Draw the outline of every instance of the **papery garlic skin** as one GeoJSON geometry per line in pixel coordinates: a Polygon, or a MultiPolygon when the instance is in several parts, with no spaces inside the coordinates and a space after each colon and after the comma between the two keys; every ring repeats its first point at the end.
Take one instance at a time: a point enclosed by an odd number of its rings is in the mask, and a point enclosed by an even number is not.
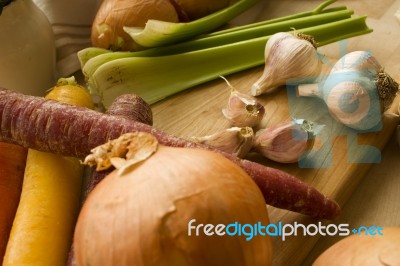
{"type": "Polygon", "coordinates": [[[304,126],[291,120],[291,122],[289,122],[270,127],[257,131],[252,149],[260,154],[269,159],[281,163],[291,163],[298,162],[303,154],[312,146],[313,140],[310,136],[310,132],[306,130],[304,126]]]}
{"type": "Polygon", "coordinates": [[[253,84],[251,92],[254,97],[270,91],[278,87],[286,84],[290,80],[295,83],[299,83],[310,82],[316,79],[321,72],[322,64],[315,47],[310,41],[300,38],[290,33],[285,33],[281,32],[271,36],[265,47],[265,65],[263,75],[253,84]]]}
{"type": "Polygon", "coordinates": [[[215,133],[211,135],[200,137],[192,137],[193,141],[211,146],[216,148],[222,151],[233,154],[242,159],[251,150],[254,138],[254,130],[250,127],[233,127],[223,131],[215,133]]]}
{"type": "Polygon", "coordinates": [[[367,51],[354,51],[348,53],[340,58],[335,64],[332,68],[331,73],[336,73],[340,71],[368,71],[374,74],[378,73],[382,68],[382,67],[375,57],[373,56],[371,52],[367,51]]]}
{"type": "Polygon", "coordinates": [[[262,104],[258,102],[252,97],[238,91],[231,85],[227,79],[222,76],[220,77],[224,79],[227,84],[231,89],[231,91],[226,108],[222,109],[222,112],[226,119],[230,121],[231,125],[239,127],[254,127],[258,126],[261,122],[265,114],[265,108],[262,104]]]}
{"type": "Polygon", "coordinates": [[[228,101],[227,107],[222,110],[222,112],[226,119],[228,119],[233,126],[244,127],[254,127],[259,125],[263,118],[265,114],[265,107],[249,96],[246,95],[237,91],[232,91],[232,92],[228,101]]]}

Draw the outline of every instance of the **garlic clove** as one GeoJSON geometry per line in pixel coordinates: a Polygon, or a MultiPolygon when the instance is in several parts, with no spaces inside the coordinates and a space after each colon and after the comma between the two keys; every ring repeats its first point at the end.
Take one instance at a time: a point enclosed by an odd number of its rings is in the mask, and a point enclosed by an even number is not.
{"type": "Polygon", "coordinates": [[[250,96],[243,93],[241,93],[233,88],[228,81],[224,78],[228,85],[231,89],[231,92],[226,108],[222,109],[222,112],[225,118],[228,119],[233,126],[242,127],[253,127],[258,126],[261,122],[265,114],[265,107],[250,96]]]}
{"type": "Polygon", "coordinates": [[[253,85],[251,90],[252,96],[257,96],[271,91],[280,86],[284,85],[290,80],[291,83],[301,84],[302,83],[310,82],[316,79],[320,73],[322,68],[322,64],[317,51],[315,43],[310,36],[299,33],[294,34],[281,32],[271,36],[265,47],[265,64],[263,74],[253,85]]]}
{"type": "Polygon", "coordinates": [[[303,122],[291,121],[257,131],[254,141],[253,148],[258,153],[271,160],[281,163],[291,163],[299,161],[302,155],[313,146],[314,138],[312,138],[313,132],[313,124],[304,120],[299,120],[303,122]]]}
{"type": "Polygon", "coordinates": [[[250,127],[254,127],[260,124],[261,121],[265,114],[265,109],[263,105],[250,98],[246,95],[238,92],[232,92],[231,94],[226,108],[223,109],[222,112],[226,119],[228,119],[233,126],[243,127],[247,126],[250,127]]]}
{"type": "Polygon", "coordinates": [[[250,127],[233,127],[223,131],[215,133],[214,134],[201,137],[192,137],[193,141],[214,147],[222,151],[233,154],[240,158],[242,158],[251,150],[254,138],[254,130],[250,127]]]}

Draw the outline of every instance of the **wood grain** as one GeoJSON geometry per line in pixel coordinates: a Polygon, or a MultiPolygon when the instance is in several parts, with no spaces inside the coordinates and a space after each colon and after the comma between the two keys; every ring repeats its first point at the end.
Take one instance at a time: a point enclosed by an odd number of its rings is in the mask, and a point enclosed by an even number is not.
{"type": "MultiPolygon", "coordinates": [[[[258,162],[284,170],[311,184],[327,195],[335,199],[343,206],[348,202],[341,216],[336,221],[321,221],[325,223],[339,223],[345,221],[353,226],[375,223],[382,225],[400,225],[400,215],[391,216],[388,212],[393,209],[399,211],[399,206],[392,204],[400,190],[399,180],[394,187],[389,184],[398,174],[395,168],[400,153],[393,137],[394,130],[399,121],[398,116],[385,116],[382,131],[354,136],[358,144],[369,144],[383,151],[380,163],[352,163],[348,161],[348,135],[345,131],[342,135],[333,136],[330,154],[333,154],[330,167],[313,169],[300,167],[296,164],[284,165],[271,162],[258,156],[250,157],[258,162]],[[364,207],[366,200],[371,210],[367,212],[364,207]],[[386,189],[392,192],[391,196],[385,194],[386,189]],[[384,148],[389,141],[390,147],[384,148]],[[398,157],[392,157],[396,152],[398,157]]],[[[154,115],[154,126],[172,134],[186,138],[210,134],[230,127],[221,112],[229,96],[229,87],[222,79],[212,81],[169,98],[152,106],[154,115]]],[[[400,1],[380,1],[367,0],[363,1],[337,1],[336,5],[345,5],[354,10],[356,15],[368,15],[367,24],[375,30],[371,34],[351,39],[344,43],[347,52],[358,50],[369,50],[385,67],[386,71],[399,81],[400,65],[397,63],[400,55],[395,52],[400,51],[400,29],[393,15],[400,5],[400,1]]],[[[319,236],[308,237],[302,236],[293,236],[284,241],[274,237],[274,265],[309,265],[325,248],[339,239],[334,237],[319,238],[319,236]]],[[[263,126],[268,126],[290,119],[290,116],[306,110],[306,114],[316,113],[312,118],[319,121],[335,123],[325,119],[327,113],[317,114],[324,106],[320,103],[305,101],[296,102],[297,108],[289,103],[288,91],[284,88],[277,92],[257,98],[266,106],[266,116],[263,121],[263,126]]],[[[263,1],[231,23],[242,24],[312,9],[324,1],[274,1],[263,1]]],[[[241,92],[249,93],[251,86],[262,73],[263,67],[259,67],[227,77],[232,85],[241,92]]],[[[269,207],[269,214],[272,222],[315,224],[319,221],[294,213],[269,207]]],[[[335,43],[321,48],[320,52],[324,54],[334,62],[341,56],[339,44],[335,43]]],[[[366,154],[362,149],[356,150],[349,155],[361,158],[366,154]]],[[[320,140],[313,149],[318,150],[324,142],[320,140]]],[[[325,156],[320,163],[330,159],[325,156]]],[[[326,72],[330,67],[325,65],[326,72]]]]}

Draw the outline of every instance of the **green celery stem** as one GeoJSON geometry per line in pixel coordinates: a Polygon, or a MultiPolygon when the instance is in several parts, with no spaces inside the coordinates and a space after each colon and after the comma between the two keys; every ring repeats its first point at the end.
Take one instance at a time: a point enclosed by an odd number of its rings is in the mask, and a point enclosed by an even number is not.
{"type": "MultiPolygon", "coordinates": [[[[273,19],[261,21],[249,24],[239,26],[222,30],[207,34],[206,36],[213,36],[221,34],[229,33],[230,32],[239,31],[250,28],[262,26],[281,22],[291,20],[313,16],[313,15],[326,14],[339,11],[347,10],[347,6],[338,6],[340,7],[335,7],[324,10],[314,9],[316,10],[311,11],[303,12],[287,16],[275,18],[273,19]]],[[[198,38],[202,38],[202,35],[201,37],[198,38]]]]}
{"type": "MultiPolygon", "coordinates": [[[[151,57],[136,57],[117,59],[104,64],[97,69],[93,76],[95,86],[100,94],[102,94],[106,105],[116,96],[126,91],[126,84],[118,81],[122,79],[118,75],[117,71],[111,75],[108,65],[112,66],[119,65],[118,71],[126,76],[136,77],[140,78],[143,73],[155,73],[158,80],[171,80],[171,77],[178,77],[175,82],[170,82],[161,87],[147,87],[146,82],[138,82],[137,86],[131,88],[133,92],[144,98],[148,103],[152,104],[176,93],[208,81],[227,75],[241,71],[264,64],[264,51],[265,45],[270,36],[265,36],[257,38],[201,50],[167,56],[151,57]]],[[[355,17],[295,31],[302,32],[313,36],[319,46],[325,45],[340,40],[368,33],[372,31],[366,24],[366,17],[355,17]]]]}
{"type": "Polygon", "coordinates": [[[184,41],[188,39],[213,30],[225,24],[255,4],[259,0],[240,0],[231,5],[226,8],[196,20],[186,23],[172,23],[153,20],[148,21],[145,27],[142,31],[131,34],[127,31],[130,34],[134,41],[144,47],[156,47],[179,42],[184,41]]]}
{"type": "Polygon", "coordinates": [[[297,30],[318,25],[320,25],[336,21],[340,21],[351,17],[354,11],[348,10],[343,10],[325,14],[321,14],[305,17],[297,18],[285,21],[248,28],[241,30],[215,35],[181,43],[173,45],[151,49],[146,50],[139,52],[134,52],[132,56],[150,56],[167,55],[176,53],[180,53],[198,50],[227,44],[256,38],[271,35],[278,32],[291,31],[295,28],[297,30]]]}

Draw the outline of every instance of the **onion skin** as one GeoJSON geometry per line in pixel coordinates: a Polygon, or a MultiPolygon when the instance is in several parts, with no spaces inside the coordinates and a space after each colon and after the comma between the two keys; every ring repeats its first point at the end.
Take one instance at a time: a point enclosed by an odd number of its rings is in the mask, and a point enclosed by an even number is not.
{"type": "Polygon", "coordinates": [[[270,237],[257,235],[248,242],[244,236],[206,236],[203,231],[197,237],[192,229],[192,236],[188,236],[188,222],[193,219],[197,219],[193,225],[204,224],[227,224],[235,222],[253,224],[259,222],[266,226],[269,222],[267,210],[262,194],[249,176],[240,168],[219,154],[203,150],[159,146],[158,150],[151,157],[135,166],[134,170],[120,176],[114,171],[98,184],[86,200],[78,219],[74,238],[75,254],[78,265],[188,265],[192,266],[215,265],[271,265],[272,249],[270,237]]]}
{"type": "Polygon", "coordinates": [[[104,0],[98,10],[92,25],[91,36],[91,42],[93,46],[113,50],[132,51],[141,49],[123,29],[124,26],[131,27],[144,27],[147,21],[151,19],[169,22],[186,22],[197,19],[210,14],[228,6],[230,2],[229,0],[160,0],[104,0]]]}
{"type": "Polygon", "coordinates": [[[366,266],[393,265],[400,265],[400,227],[389,227],[382,230],[383,235],[367,236],[365,234],[361,235],[352,235],[345,238],[330,247],[319,256],[313,264],[313,266],[332,266],[336,265],[345,266],[356,266],[361,265],[366,266]]]}
{"type": "Polygon", "coordinates": [[[137,27],[144,27],[146,22],[150,19],[153,19],[170,22],[179,22],[178,15],[174,6],[170,1],[166,0],[104,0],[100,6],[92,25],[91,40],[93,46],[113,50],[135,50],[140,49],[133,42],[131,38],[123,29],[124,26],[137,27]]]}

